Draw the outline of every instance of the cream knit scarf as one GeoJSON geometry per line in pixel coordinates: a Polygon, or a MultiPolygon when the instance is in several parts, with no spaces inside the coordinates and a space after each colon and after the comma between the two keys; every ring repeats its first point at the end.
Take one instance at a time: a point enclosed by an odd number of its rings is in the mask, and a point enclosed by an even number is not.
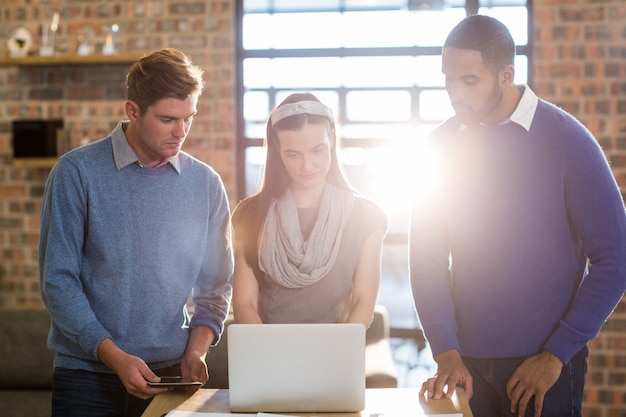
{"type": "Polygon", "coordinates": [[[313,284],[326,275],[336,261],[344,229],[351,216],[355,198],[352,192],[328,183],[323,192],[317,219],[307,242],[303,239],[300,227],[298,213],[291,190],[287,190],[284,195],[271,204],[259,241],[259,261],[260,269],[267,274],[278,284],[288,288],[300,288],[313,284]]]}

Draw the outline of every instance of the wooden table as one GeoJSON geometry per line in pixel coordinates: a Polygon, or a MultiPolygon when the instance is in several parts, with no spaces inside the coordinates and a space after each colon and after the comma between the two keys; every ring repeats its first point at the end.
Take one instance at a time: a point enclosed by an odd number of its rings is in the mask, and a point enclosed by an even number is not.
{"type": "MultiPolygon", "coordinates": [[[[458,387],[451,399],[432,400],[420,397],[418,388],[390,388],[366,389],[365,409],[360,412],[360,417],[381,417],[384,413],[388,417],[401,416],[421,417],[430,414],[452,414],[459,413],[466,417],[473,417],[463,389],[458,387]]],[[[228,389],[200,389],[195,391],[172,391],[157,395],[142,415],[142,417],[160,417],[172,410],[193,411],[215,413],[231,413],[229,406],[228,389]]],[[[298,416],[305,416],[322,415],[326,417],[349,417],[359,416],[359,413],[327,413],[309,414],[297,413],[298,416]]]]}

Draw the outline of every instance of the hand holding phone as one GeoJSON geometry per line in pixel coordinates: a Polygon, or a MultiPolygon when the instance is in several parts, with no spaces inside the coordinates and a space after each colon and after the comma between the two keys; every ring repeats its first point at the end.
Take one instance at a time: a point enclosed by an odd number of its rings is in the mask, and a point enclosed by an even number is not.
{"type": "Polygon", "coordinates": [[[176,376],[174,377],[161,377],[161,382],[153,382],[147,381],[148,385],[156,387],[192,387],[196,386],[198,387],[202,386],[202,383],[198,381],[189,381],[185,382],[182,380],[182,376],[176,376]]]}

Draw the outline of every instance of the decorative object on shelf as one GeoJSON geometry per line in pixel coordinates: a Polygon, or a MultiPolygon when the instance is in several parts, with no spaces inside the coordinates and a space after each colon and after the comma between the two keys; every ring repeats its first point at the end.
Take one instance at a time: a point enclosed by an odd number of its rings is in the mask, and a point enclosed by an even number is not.
{"type": "Polygon", "coordinates": [[[82,28],[78,30],[78,40],[79,44],[77,52],[79,56],[86,56],[91,55],[94,51],[94,47],[92,43],[94,34],[92,28],[87,26],[82,28]]]}
{"type": "Polygon", "coordinates": [[[24,27],[20,26],[12,33],[7,42],[10,58],[19,58],[26,57],[32,46],[33,41],[31,33],[24,27]]]}
{"type": "Polygon", "coordinates": [[[105,42],[102,51],[103,55],[111,55],[115,53],[115,47],[114,40],[115,34],[119,31],[119,27],[117,24],[113,24],[110,29],[106,27],[107,33],[105,37],[105,42]]]}
{"type": "Polygon", "coordinates": [[[59,12],[54,12],[52,18],[49,28],[44,24],[42,27],[42,44],[39,51],[40,56],[50,56],[54,55],[54,47],[56,32],[58,28],[59,20],[60,16],[59,12]]]}

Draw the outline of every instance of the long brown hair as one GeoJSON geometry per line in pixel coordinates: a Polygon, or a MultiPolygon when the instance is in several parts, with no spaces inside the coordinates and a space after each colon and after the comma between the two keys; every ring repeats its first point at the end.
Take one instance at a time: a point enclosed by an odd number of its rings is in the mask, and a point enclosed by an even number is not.
{"type": "MultiPolygon", "coordinates": [[[[255,194],[241,201],[235,208],[233,212],[233,226],[235,230],[236,239],[241,240],[243,235],[243,240],[235,244],[243,244],[246,261],[253,269],[258,277],[258,238],[272,201],[282,196],[288,188],[290,183],[290,178],[285,168],[280,155],[280,145],[277,132],[288,130],[301,130],[306,123],[319,124],[323,123],[327,125],[328,133],[330,139],[331,163],[327,178],[328,182],[340,187],[353,191],[341,168],[337,153],[338,143],[334,120],[325,116],[303,113],[298,113],[277,121],[273,126],[269,118],[266,127],[266,137],[264,143],[267,153],[262,182],[259,191],[255,194]]],[[[281,102],[277,108],[287,104],[305,101],[320,101],[316,96],[310,93],[293,93],[281,102]]]]}

